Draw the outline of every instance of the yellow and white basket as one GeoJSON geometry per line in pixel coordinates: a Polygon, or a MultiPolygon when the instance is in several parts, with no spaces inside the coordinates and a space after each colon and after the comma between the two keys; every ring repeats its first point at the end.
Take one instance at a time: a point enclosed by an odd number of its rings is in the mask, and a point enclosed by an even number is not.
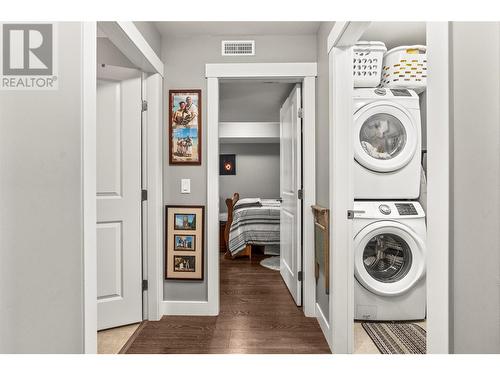
{"type": "Polygon", "coordinates": [[[412,46],[402,46],[394,48],[388,51],[384,56],[382,72],[381,86],[391,88],[404,88],[411,89],[419,93],[424,91],[426,87],[427,75],[427,63],[426,46],[420,45],[414,45],[412,46]]]}

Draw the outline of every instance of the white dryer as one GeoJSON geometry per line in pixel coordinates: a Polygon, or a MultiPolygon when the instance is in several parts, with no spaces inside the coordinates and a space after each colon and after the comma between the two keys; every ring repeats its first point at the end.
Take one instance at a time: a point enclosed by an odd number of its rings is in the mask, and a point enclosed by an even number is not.
{"type": "Polygon", "coordinates": [[[354,107],[354,195],[354,199],[417,199],[419,195],[420,182],[421,138],[421,123],[419,97],[414,91],[403,89],[373,88],[368,89],[354,89],[353,103],[354,107]]]}
{"type": "Polygon", "coordinates": [[[426,288],[425,281],[426,259],[426,236],[425,213],[418,202],[370,201],[359,201],[354,203],[355,212],[353,225],[354,229],[355,319],[362,320],[379,320],[383,321],[404,320],[417,320],[424,319],[426,315],[426,288]]]}

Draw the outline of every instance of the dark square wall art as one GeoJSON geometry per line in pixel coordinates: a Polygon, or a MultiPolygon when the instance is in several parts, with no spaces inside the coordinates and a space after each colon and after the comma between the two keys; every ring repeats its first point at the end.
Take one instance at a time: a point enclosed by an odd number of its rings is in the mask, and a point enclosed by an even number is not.
{"type": "Polygon", "coordinates": [[[236,155],[234,154],[221,154],[220,157],[220,162],[219,171],[220,175],[236,175],[236,155]]]}

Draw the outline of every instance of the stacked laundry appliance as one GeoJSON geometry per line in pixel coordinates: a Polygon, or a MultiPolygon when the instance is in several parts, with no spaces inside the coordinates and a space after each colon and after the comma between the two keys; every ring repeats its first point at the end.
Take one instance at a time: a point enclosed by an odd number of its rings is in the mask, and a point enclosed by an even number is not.
{"type": "Polygon", "coordinates": [[[425,90],[426,76],[425,46],[398,47],[386,53],[383,42],[361,42],[355,46],[353,75],[355,86],[353,99],[354,109],[353,117],[354,147],[354,217],[355,319],[387,321],[424,319],[426,315],[426,289],[425,285],[426,253],[426,234],[425,213],[418,201],[420,193],[422,133],[418,92],[425,90]]]}

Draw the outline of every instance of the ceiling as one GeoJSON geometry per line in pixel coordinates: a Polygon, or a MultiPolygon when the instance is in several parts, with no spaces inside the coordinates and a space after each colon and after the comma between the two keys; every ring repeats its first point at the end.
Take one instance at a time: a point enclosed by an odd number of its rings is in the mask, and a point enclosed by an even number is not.
{"type": "Polygon", "coordinates": [[[246,21],[236,22],[228,22],[224,21],[216,22],[183,22],[170,21],[166,22],[154,22],[162,37],[175,36],[186,36],[209,35],[216,36],[225,35],[299,35],[316,34],[321,22],[304,22],[300,21],[294,22],[286,22],[282,21],[272,22],[267,21],[263,22],[250,22],[246,21]]]}

